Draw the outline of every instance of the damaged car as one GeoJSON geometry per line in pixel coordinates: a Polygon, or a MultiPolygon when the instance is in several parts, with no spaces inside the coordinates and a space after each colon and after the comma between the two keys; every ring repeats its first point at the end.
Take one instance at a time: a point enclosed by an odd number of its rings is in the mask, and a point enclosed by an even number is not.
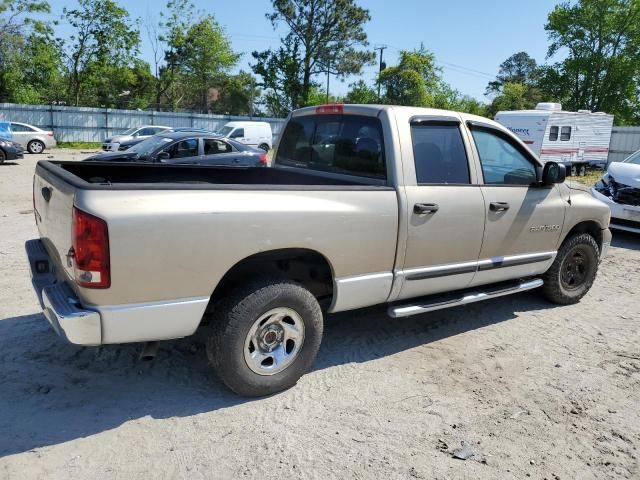
{"type": "Polygon", "coordinates": [[[593,196],[607,204],[611,211],[611,228],[640,234],[640,149],[622,162],[611,163],[603,176],[592,189],[593,196]]]}

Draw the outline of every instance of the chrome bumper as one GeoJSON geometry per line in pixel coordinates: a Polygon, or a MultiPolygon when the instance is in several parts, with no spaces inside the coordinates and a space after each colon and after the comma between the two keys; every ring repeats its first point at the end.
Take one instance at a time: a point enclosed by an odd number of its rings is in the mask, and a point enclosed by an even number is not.
{"type": "Polygon", "coordinates": [[[77,296],[65,282],[58,279],[55,273],[55,266],[40,239],[36,239],[25,242],[25,249],[29,261],[32,283],[41,305],[44,315],[57,334],[74,344],[83,345],[100,345],[102,339],[101,318],[98,312],[83,308],[77,296]]]}

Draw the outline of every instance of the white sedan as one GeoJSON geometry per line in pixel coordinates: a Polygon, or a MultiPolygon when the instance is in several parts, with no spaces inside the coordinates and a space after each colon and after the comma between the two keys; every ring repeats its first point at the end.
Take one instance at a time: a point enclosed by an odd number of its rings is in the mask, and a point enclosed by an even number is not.
{"type": "Polygon", "coordinates": [[[611,163],[603,176],[592,189],[593,196],[607,204],[611,211],[611,228],[637,233],[640,233],[640,150],[620,162],[611,163]]]}
{"type": "Polygon", "coordinates": [[[57,144],[52,131],[48,131],[28,124],[17,122],[11,122],[12,140],[22,145],[29,153],[36,154],[41,153],[46,149],[55,148],[57,144]]]}

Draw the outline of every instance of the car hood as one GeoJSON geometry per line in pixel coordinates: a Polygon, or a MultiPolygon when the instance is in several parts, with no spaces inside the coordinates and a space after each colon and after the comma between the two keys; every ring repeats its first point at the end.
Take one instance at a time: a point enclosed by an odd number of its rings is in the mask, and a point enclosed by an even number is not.
{"type": "Polygon", "coordinates": [[[640,188],[640,166],[632,163],[616,162],[610,164],[607,170],[608,175],[614,179],[617,182],[631,187],[640,188]]]}
{"type": "Polygon", "coordinates": [[[565,183],[567,187],[571,189],[572,190],[576,190],[586,192],[590,192],[590,187],[576,181],[571,180],[567,180],[565,183]]]}
{"type": "Polygon", "coordinates": [[[137,153],[133,152],[122,151],[118,152],[107,152],[96,154],[84,160],[99,161],[103,161],[126,160],[131,160],[137,158],[137,153]]]}

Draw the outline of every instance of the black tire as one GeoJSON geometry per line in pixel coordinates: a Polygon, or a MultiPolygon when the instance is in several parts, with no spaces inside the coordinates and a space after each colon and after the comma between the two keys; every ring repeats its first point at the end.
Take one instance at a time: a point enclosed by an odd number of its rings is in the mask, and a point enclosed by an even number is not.
{"type": "Polygon", "coordinates": [[[257,147],[265,151],[266,152],[268,152],[270,149],[269,145],[265,143],[261,144],[257,147]]]}
{"type": "Polygon", "coordinates": [[[6,155],[4,151],[1,148],[0,150],[0,164],[2,164],[4,163],[6,159],[6,155]]]}
{"type": "Polygon", "coordinates": [[[542,288],[543,295],[552,302],[563,305],[576,304],[589,291],[596,277],[599,260],[599,248],[593,236],[585,233],[574,235],[566,239],[561,246],[551,267],[542,277],[544,284],[542,288]]]}
{"type": "Polygon", "coordinates": [[[28,152],[32,154],[36,154],[43,153],[45,149],[45,145],[42,141],[38,140],[33,140],[28,143],[27,148],[28,152]]]}
{"type": "Polygon", "coordinates": [[[289,388],[295,385],[300,377],[311,368],[320,346],[323,330],[323,321],[322,312],[316,298],[305,288],[290,280],[274,278],[262,278],[237,289],[216,305],[211,319],[210,334],[207,341],[207,355],[218,376],[233,391],[242,396],[262,396],[272,394],[289,388]],[[289,308],[298,313],[304,325],[304,338],[294,359],[285,369],[271,375],[259,374],[250,368],[245,356],[245,342],[253,326],[261,316],[275,308],[289,308]]]}

